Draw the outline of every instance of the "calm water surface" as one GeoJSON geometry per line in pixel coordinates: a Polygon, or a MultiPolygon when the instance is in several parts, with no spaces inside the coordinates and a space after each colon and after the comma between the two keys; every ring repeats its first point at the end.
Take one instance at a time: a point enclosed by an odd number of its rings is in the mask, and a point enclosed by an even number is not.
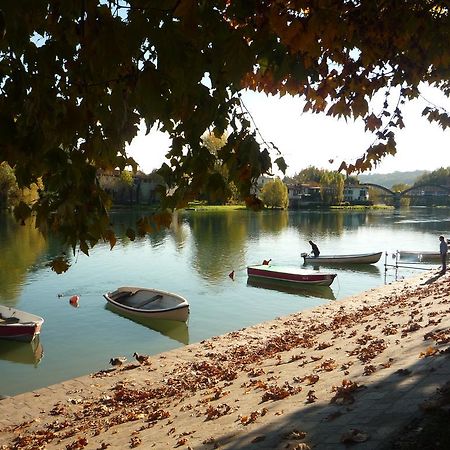
{"type": "MultiPolygon", "coordinates": [[[[339,274],[330,288],[291,290],[273,286],[255,285],[247,281],[246,266],[271,258],[273,264],[301,265],[300,253],[310,250],[308,240],[312,239],[319,244],[322,254],[388,252],[388,264],[393,264],[392,254],[397,250],[439,250],[438,234],[450,235],[450,214],[448,210],[412,209],[403,211],[337,212],[304,211],[298,212],[266,211],[257,213],[241,211],[215,213],[195,211],[179,216],[176,224],[172,228],[133,242],[122,237],[111,252],[107,244],[94,247],[89,258],[81,253],[72,258],[72,266],[67,273],[58,276],[45,265],[59,252],[57,244],[40,236],[31,226],[18,226],[6,215],[0,215],[0,303],[44,316],[45,321],[40,338],[32,344],[0,342],[0,395],[12,395],[106,368],[111,357],[125,354],[131,361],[133,352],[155,354],[250,325],[343,298],[403,277],[419,273],[419,269],[384,270],[385,256],[375,266],[326,268],[339,274]],[[190,301],[190,318],[188,324],[159,321],[142,324],[121,316],[106,307],[102,294],[123,285],[153,287],[180,293],[190,301]],[[81,296],[79,309],[69,306],[69,297],[75,294],[81,296]],[[228,275],[233,269],[236,273],[234,282],[228,275]]],[[[135,221],[137,213],[113,212],[112,219],[119,234],[135,221]]]]}

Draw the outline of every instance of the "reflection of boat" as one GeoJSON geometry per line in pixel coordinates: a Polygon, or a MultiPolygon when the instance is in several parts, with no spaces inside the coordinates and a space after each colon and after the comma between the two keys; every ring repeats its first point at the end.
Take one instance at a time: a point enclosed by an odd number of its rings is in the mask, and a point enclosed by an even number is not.
{"type": "Polygon", "coordinates": [[[135,287],[120,287],[113,292],[104,294],[105,299],[113,306],[119,310],[139,317],[180,321],[185,322],[189,316],[189,304],[185,298],[177,294],[160,290],[135,287]]]}
{"type": "Polygon", "coordinates": [[[35,336],[39,334],[44,320],[43,318],[33,314],[18,310],[14,308],[0,305],[0,338],[5,339],[9,339],[29,342],[33,340],[35,336]]]}
{"type": "MultiPolygon", "coordinates": [[[[377,265],[369,264],[324,264],[322,267],[326,266],[330,270],[335,270],[341,272],[366,273],[367,274],[380,275],[380,269],[377,265]]],[[[311,263],[310,267],[316,270],[320,270],[321,264],[315,264],[311,263]]]]}
{"type": "Polygon", "coordinates": [[[143,318],[121,311],[120,311],[113,307],[108,303],[105,308],[116,314],[160,333],[183,344],[189,344],[189,332],[187,324],[184,322],[160,319],[143,318]]]}
{"type": "MultiPolygon", "coordinates": [[[[439,261],[440,259],[440,252],[426,251],[398,251],[399,257],[402,259],[411,259],[421,261],[439,261]]],[[[448,258],[450,258],[450,252],[447,257],[448,258]]]]}
{"type": "Polygon", "coordinates": [[[304,263],[323,264],[372,264],[378,262],[383,252],[377,252],[375,253],[358,254],[340,255],[320,255],[317,257],[311,256],[306,253],[302,253],[301,255],[304,259],[304,263]]]}
{"type": "Polygon", "coordinates": [[[311,285],[313,286],[295,285],[289,282],[259,278],[248,277],[247,286],[266,289],[307,297],[321,298],[335,300],[335,294],[329,286],[311,285]]]}
{"type": "Polygon", "coordinates": [[[30,342],[21,342],[10,340],[4,340],[0,341],[0,359],[16,363],[29,364],[33,364],[37,367],[43,356],[43,348],[40,342],[39,336],[38,336],[30,342]]]}
{"type": "Polygon", "coordinates": [[[267,265],[256,265],[247,267],[247,275],[250,277],[281,281],[297,284],[310,285],[317,285],[330,286],[337,274],[303,269],[295,266],[278,266],[269,264],[267,265]]]}

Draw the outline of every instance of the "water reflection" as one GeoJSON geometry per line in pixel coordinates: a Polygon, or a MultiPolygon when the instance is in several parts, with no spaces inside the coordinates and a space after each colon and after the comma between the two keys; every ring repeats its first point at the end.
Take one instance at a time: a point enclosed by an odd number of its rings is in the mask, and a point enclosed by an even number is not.
{"type": "Polygon", "coordinates": [[[112,210],[110,213],[110,221],[117,236],[120,241],[120,245],[124,247],[131,245],[135,245],[140,242],[145,243],[148,241],[152,247],[157,247],[162,246],[170,233],[169,230],[161,228],[157,230],[153,224],[151,215],[148,211],[142,210],[138,209],[112,210]],[[153,231],[144,237],[145,236],[136,236],[135,240],[131,241],[127,235],[127,231],[130,229],[136,230],[136,225],[138,221],[142,221],[148,224],[148,225],[153,231]]]}
{"type": "Polygon", "coordinates": [[[224,279],[229,271],[229,268],[243,266],[245,265],[245,256],[242,251],[246,244],[248,229],[248,220],[239,220],[240,214],[215,214],[196,212],[186,217],[192,231],[193,245],[193,251],[192,264],[203,278],[211,282],[224,279]]]}
{"type": "Polygon", "coordinates": [[[344,235],[350,230],[357,230],[358,228],[373,225],[379,225],[381,217],[392,213],[391,212],[381,211],[348,211],[344,210],[322,211],[305,211],[295,212],[290,218],[290,225],[296,228],[301,235],[307,237],[307,241],[311,236],[330,236],[335,237],[344,235]]]}
{"type": "Polygon", "coordinates": [[[119,312],[107,303],[104,308],[109,311],[131,321],[144,326],[163,335],[186,345],[189,344],[189,331],[187,323],[175,321],[159,319],[142,318],[127,314],[121,311],[119,312]]]}
{"type": "Polygon", "coordinates": [[[267,212],[257,213],[258,223],[260,230],[266,233],[277,234],[281,233],[284,229],[288,227],[289,223],[289,213],[286,211],[273,211],[267,212]]]}
{"type": "Polygon", "coordinates": [[[343,234],[344,230],[358,227],[366,218],[362,215],[356,217],[334,212],[330,214],[329,212],[323,211],[308,212],[306,211],[294,216],[292,221],[292,225],[297,228],[300,234],[307,237],[314,236],[336,235],[339,236],[343,234]]]}
{"type": "Polygon", "coordinates": [[[190,233],[189,226],[181,221],[178,214],[174,214],[174,218],[171,224],[170,228],[172,237],[175,243],[178,250],[182,250],[185,246],[188,240],[190,233]]]}
{"type": "Polygon", "coordinates": [[[332,264],[328,263],[324,264],[310,263],[309,262],[301,266],[306,268],[315,270],[332,269],[347,272],[363,273],[376,275],[380,275],[380,270],[378,266],[371,264],[332,264]]]}
{"type": "Polygon", "coordinates": [[[265,289],[268,289],[300,296],[305,297],[310,297],[334,300],[336,299],[333,291],[329,286],[297,286],[281,281],[277,281],[258,279],[251,277],[247,278],[247,286],[265,289]]]}
{"type": "Polygon", "coordinates": [[[26,364],[31,364],[36,367],[42,359],[44,353],[42,345],[40,342],[39,335],[31,343],[15,341],[0,340],[0,359],[15,363],[26,364]]]}
{"type": "Polygon", "coordinates": [[[40,232],[35,228],[34,221],[28,221],[23,225],[19,225],[10,214],[0,214],[0,299],[9,306],[16,306],[18,297],[20,297],[21,291],[26,279],[27,274],[30,268],[38,259],[42,255],[46,248],[46,241],[40,232]]]}

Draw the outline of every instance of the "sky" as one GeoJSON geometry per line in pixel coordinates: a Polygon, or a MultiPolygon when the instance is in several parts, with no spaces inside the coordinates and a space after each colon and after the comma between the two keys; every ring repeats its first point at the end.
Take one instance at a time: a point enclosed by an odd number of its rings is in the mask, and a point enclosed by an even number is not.
{"type": "MultiPolygon", "coordinates": [[[[302,99],[287,96],[281,97],[267,96],[263,93],[245,92],[242,96],[243,101],[265,141],[272,142],[278,147],[288,166],[286,175],[292,176],[308,166],[312,166],[335,171],[343,160],[350,163],[361,157],[374,138],[372,134],[364,131],[364,123],[360,120],[356,121],[333,118],[322,114],[302,113],[304,103],[302,99]]],[[[420,114],[427,103],[423,100],[413,100],[403,108],[405,128],[396,132],[397,154],[384,157],[375,169],[368,173],[389,173],[397,171],[434,170],[440,167],[450,167],[450,129],[444,130],[434,123],[430,123],[420,114]]],[[[170,144],[168,138],[163,133],[152,130],[146,137],[143,128],[126,150],[137,162],[142,172],[149,173],[163,163],[170,144]]],[[[425,99],[450,110],[450,104],[437,91],[430,88],[421,88],[425,99]]]]}

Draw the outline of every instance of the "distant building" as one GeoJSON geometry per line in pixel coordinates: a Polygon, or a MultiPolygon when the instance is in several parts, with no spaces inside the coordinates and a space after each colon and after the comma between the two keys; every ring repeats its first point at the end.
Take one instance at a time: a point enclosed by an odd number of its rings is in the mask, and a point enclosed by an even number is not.
{"type": "Polygon", "coordinates": [[[131,184],[124,181],[119,170],[111,171],[98,171],[98,177],[100,185],[111,197],[114,204],[137,205],[148,205],[157,203],[160,201],[158,190],[163,183],[162,177],[155,173],[147,175],[139,171],[132,175],[132,180],[131,184]]]}
{"type": "Polygon", "coordinates": [[[352,186],[349,185],[344,187],[343,196],[344,202],[366,204],[369,202],[369,188],[366,186],[360,186],[358,185],[352,186]]]}
{"type": "Polygon", "coordinates": [[[320,186],[309,184],[288,184],[287,186],[288,190],[289,208],[294,209],[311,206],[317,206],[322,204],[321,190],[320,186]]]}
{"type": "Polygon", "coordinates": [[[261,192],[264,186],[269,182],[274,180],[274,178],[269,176],[261,175],[257,180],[256,185],[251,189],[251,193],[257,195],[261,192]]]}

